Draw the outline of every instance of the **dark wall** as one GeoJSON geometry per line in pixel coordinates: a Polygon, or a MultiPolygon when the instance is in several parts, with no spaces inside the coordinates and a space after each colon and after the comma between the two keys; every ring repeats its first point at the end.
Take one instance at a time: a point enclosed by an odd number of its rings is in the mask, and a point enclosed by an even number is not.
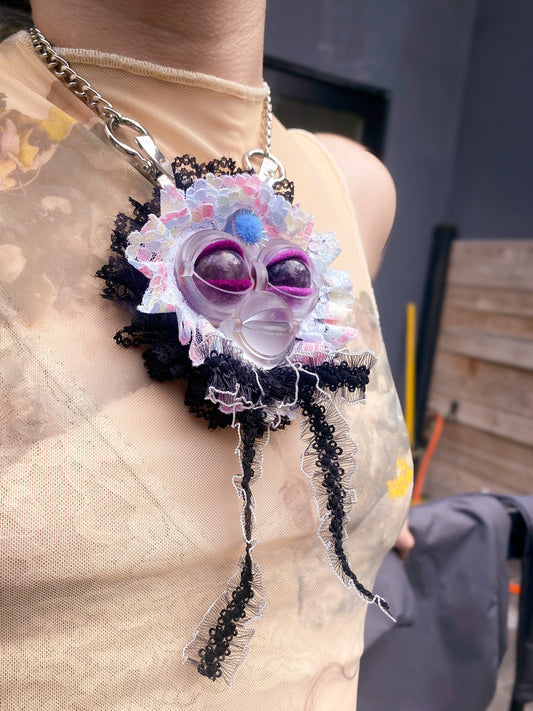
{"type": "Polygon", "coordinates": [[[31,9],[28,0],[0,0],[0,41],[12,34],[31,25],[31,9]]]}
{"type": "Polygon", "coordinates": [[[484,0],[480,4],[475,30],[469,76],[459,137],[455,170],[450,199],[450,216],[459,226],[463,237],[494,238],[533,237],[533,5],[532,0],[515,0],[511,3],[504,3],[499,0],[484,0]]]}
{"type": "Polygon", "coordinates": [[[348,79],[364,82],[390,91],[391,100],[389,124],[384,159],[396,182],[398,197],[397,217],[384,261],[375,285],[389,357],[399,390],[403,385],[405,306],[409,300],[421,304],[431,233],[435,224],[448,218],[447,209],[471,46],[477,0],[381,0],[375,3],[364,0],[306,0],[304,13],[298,0],[269,0],[267,14],[266,52],[276,57],[295,62],[348,79]]]}

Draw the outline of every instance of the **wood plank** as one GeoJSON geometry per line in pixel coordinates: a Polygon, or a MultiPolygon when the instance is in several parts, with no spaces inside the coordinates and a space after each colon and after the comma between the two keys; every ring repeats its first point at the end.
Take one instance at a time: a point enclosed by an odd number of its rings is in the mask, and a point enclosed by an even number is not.
{"type": "Polygon", "coordinates": [[[440,352],[435,359],[430,392],[457,401],[466,400],[531,419],[533,429],[533,371],[525,371],[450,353],[440,352]]]}
{"type": "Polygon", "coordinates": [[[464,493],[498,493],[519,494],[524,493],[514,487],[512,483],[504,488],[487,481],[468,470],[461,470],[435,456],[430,465],[424,490],[424,495],[432,499],[457,495],[464,493]]]}
{"type": "Polygon", "coordinates": [[[466,356],[471,356],[483,360],[500,363],[513,367],[533,370],[533,343],[510,338],[494,336],[475,332],[470,333],[453,331],[444,329],[440,333],[437,348],[442,351],[460,354],[466,356]]]}
{"type": "Polygon", "coordinates": [[[524,369],[514,368],[504,365],[469,356],[464,356],[457,353],[450,353],[442,350],[435,355],[434,367],[439,369],[452,375],[462,375],[474,377],[493,378],[505,379],[506,384],[517,387],[524,386],[527,388],[533,384],[533,373],[524,369]]]}
{"type": "Polygon", "coordinates": [[[447,280],[449,284],[469,286],[473,286],[532,291],[533,287],[533,240],[457,240],[453,246],[447,280]]]}
{"type": "Polygon", "coordinates": [[[473,331],[527,341],[533,341],[533,317],[503,314],[494,314],[487,312],[481,312],[468,308],[458,308],[450,305],[446,302],[443,311],[441,325],[441,329],[452,331],[473,331]]]}
{"type": "Polygon", "coordinates": [[[468,426],[450,421],[446,421],[443,435],[451,446],[461,449],[477,448],[494,458],[498,458],[506,461],[510,460],[531,472],[533,478],[533,448],[512,441],[468,426]]]}
{"type": "Polygon", "coordinates": [[[455,240],[453,244],[452,257],[456,260],[464,262],[476,262],[483,261],[488,263],[499,264],[503,262],[510,263],[517,263],[529,260],[533,263],[533,237],[524,239],[461,239],[455,240]]]}
{"type": "Polygon", "coordinates": [[[525,291],[494,289],[483,287],[471,287],[459,285],[449,284],[446,291],[445,306],[460,308],[468,308],[483,312],[490,312],[496,314],[509,314],[533,317],[533,291],[525,291]]]}
{"type": "Polygon", "coordinates": [[[435,456],[460,470],[466,470],[486,481],[488,486],[496,487],[502,490],[512,487],[515,492],[530,494],[533,490],[533,448],[512,442],[506,439],[480,431],[470,427],[451,422],[446,422],[435,456]]]}
{"type": "Polygon", "coordinates": [[[533,282],[533,266],[528,264],[512,265],[505,267],[480,263],[476,265],[472,264],[457,264],[448,272],[447,284],[483,287],[489,285],[493,288],[531,291],[533,282]]]}
{"type": "Polygon", "coordinates": [[[457,422],[474,427],[529,446],[533,446],[533,428],[531,419],[504,412],[495,407],[487,407],[464,399],[457,401],[447,395],[432,392],[429,401],[429,409],[438,412],[448,419],[451,412],[453,412],[453,419],[457,422]]]}

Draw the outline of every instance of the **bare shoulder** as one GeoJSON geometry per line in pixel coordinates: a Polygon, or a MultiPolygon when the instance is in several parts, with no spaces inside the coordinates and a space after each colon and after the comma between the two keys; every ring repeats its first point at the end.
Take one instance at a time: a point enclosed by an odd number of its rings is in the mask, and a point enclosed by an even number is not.
{"type": "Polygon", "coordinates": [[[370,273],[372,278],[377,274],[382,257],[383,250],[393,224],[396,207],[396,191],[391,175],[383,163],[361,145],[345,137],[339,135],[320,133],[316,137],[332,155],[345,179],[355,208],[370,273]]]}

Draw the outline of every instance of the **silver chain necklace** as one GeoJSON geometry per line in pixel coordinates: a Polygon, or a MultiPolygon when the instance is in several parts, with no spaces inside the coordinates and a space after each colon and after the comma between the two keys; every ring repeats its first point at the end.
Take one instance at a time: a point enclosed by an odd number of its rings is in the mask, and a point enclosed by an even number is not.
{"type": "MultiPolygon", "coordinates": [[[[113,147],[128,156],[133,166],[155,185],[174,184],[172,165],[159,149],[150,133],[138,122],[121,114],[89,84],[89,82],[72,69],[68,62],[58,54],[37,27],[31,27],[29,33],[34,49],[46,64],[47,68],[73,93],[101,118],[105,121],[104,127],[106,136],[113,147]],[[124,142],[118,135],[129,129],[134,135],[134,145],[124,142]]],[[[264,110],[265,132],[265,149],[251,149],[243,157],[244,168],[248,171],[253,170],[252,159],[258,158],[262,159],[258,174],[261,179],[273,184],[285,179],[285,171],[281,162],[271,153],[272,105],[270,89],[267,84],[264,110]]]]}

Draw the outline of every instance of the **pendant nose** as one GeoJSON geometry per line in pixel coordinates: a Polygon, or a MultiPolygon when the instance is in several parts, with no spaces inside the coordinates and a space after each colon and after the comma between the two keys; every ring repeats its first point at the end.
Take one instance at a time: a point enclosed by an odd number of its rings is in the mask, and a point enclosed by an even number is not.
{"type": "Polygon", "coordinates": [[[252,271],[255,287],[254,285],[254,290],[258,292],[266,292],[268,285],[268,273],[266,268],[263,262],[256,259],[252,260],[252,271]]]}

